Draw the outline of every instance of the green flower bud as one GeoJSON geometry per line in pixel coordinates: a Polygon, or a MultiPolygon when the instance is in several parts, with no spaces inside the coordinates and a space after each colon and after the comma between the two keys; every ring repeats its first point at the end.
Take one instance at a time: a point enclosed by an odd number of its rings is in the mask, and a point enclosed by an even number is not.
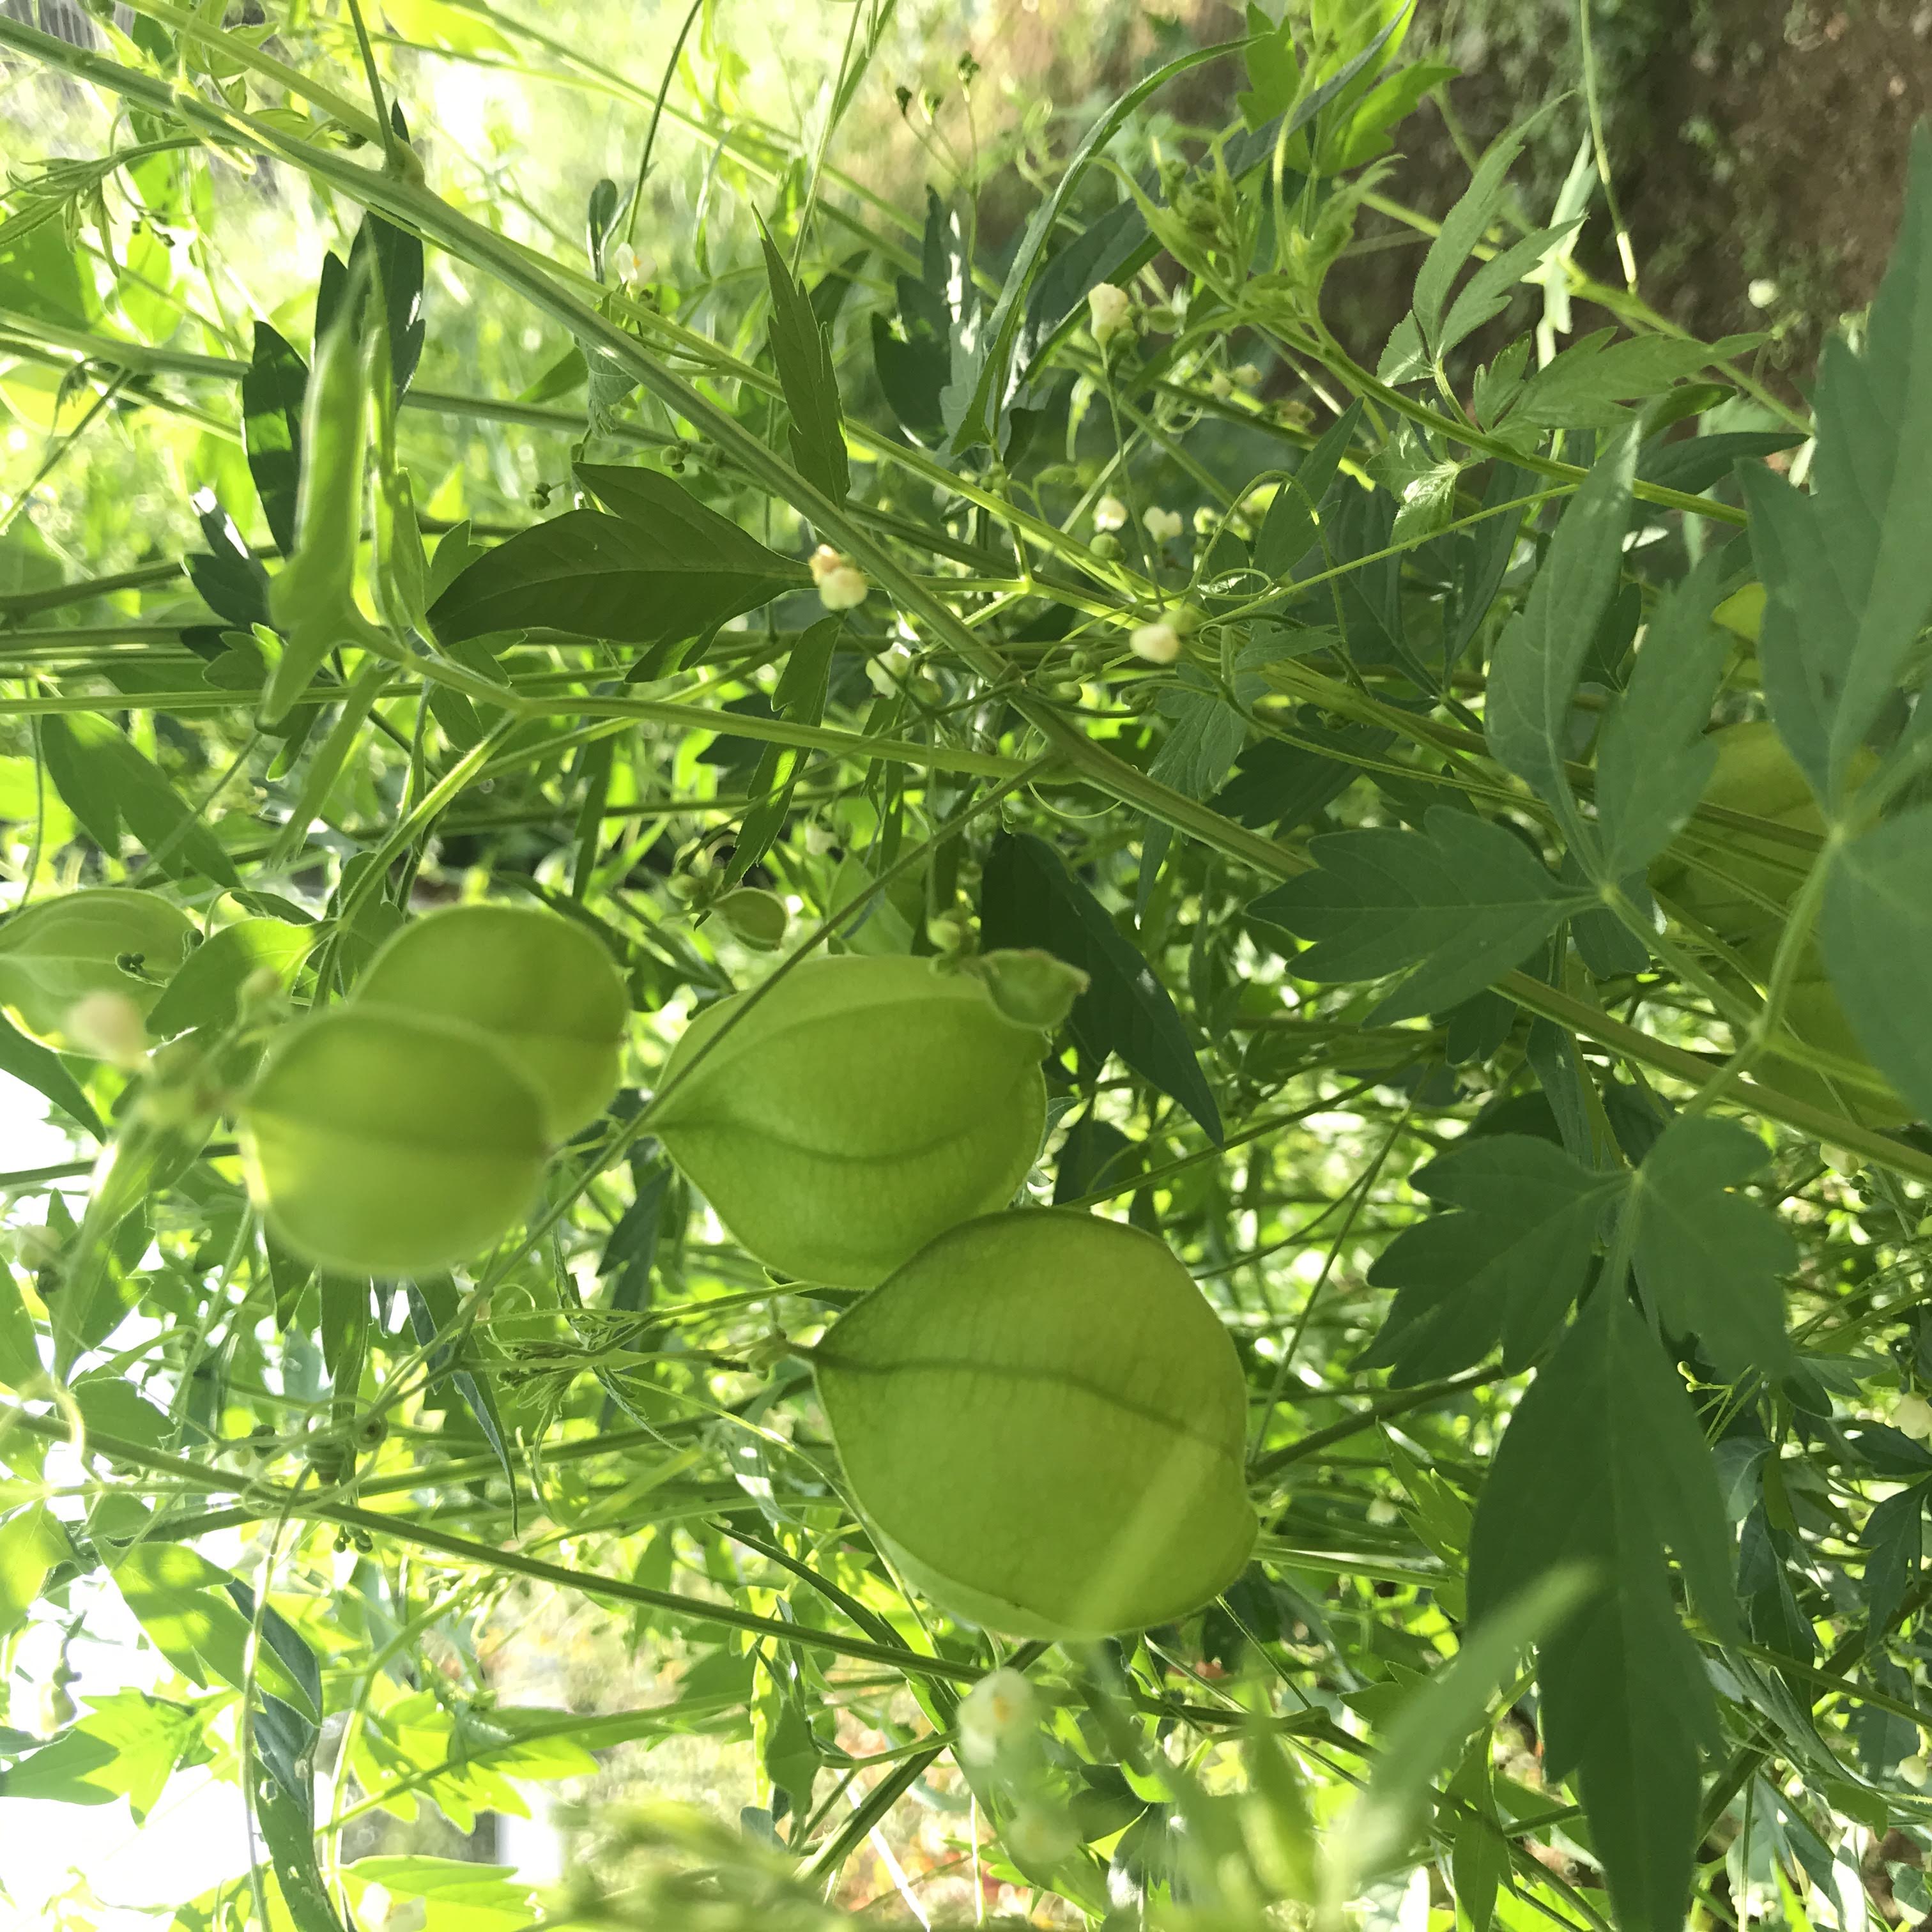
{"type": "Polygon", "coordinates": [[[838,1286],[873,1286],[946,1227],[1009,1202],[1034,1161],[1044,1130],[1043,1034],[1004,1018],[981,980],[936,973],[928,962],[899,956],[844,956],[806,963],[751,1005],[740,994],[710,1006],[685,1032],[664,1069],[665,1102],[652,1123],[670,1158],[708,1199],[738,1241],[770,1267],[800,1277],[838,1286]]]}
{"type": "Polygon", "coordinates": [[[1076,1001],[1088,988],[1090,976],[1042,950],[996,950],[970,962],[964,969],[983,981],[1001,1012],[1016,1024],[1051,1032],[1064,1023],[1076,1001]]]}
{"type": "Polygon", "coordinates": [[[838,1322],[813,1354],[820,1393],[854,1498],[879,1543],[916,1587],[954,1616],[1016,1637],[1092,1638],[1168,1622],[1198,1607],[1232,1582],[1245,1564],[1256,1531],[1244,1478],[1245,1383],[1232,1341],[1186,1273],[1162,1243],[1130,1226],[1060,1209],[995,1214],[956,1227],[930,1244],[838,1322]]]}
{"type": "Polygon", "coordinates": [[[297,1024],[276,1045],[239,1112],[241,1149],[251,1197],[288,1249],[320,1266],[352,1274],[401,1277],[451,1266],[493,1244],[520,1219],[536,1191],[548,1156],[544,1102],[537,1088],[488,1033],[458,1022],[358,1003],[297,1024]]]}
{"type": "Polygon", "coordinates": [[[20,1029],[49,1046],[65,1051],[92,1052],[92,1046],[66,1031],[69,1012],[90,993],[110,992],[126,996],[144,1016],[152,1012],[169,976],[182,964],[197,936],[194,926],[180,910],[149,892],[100,886],[39,902],[0,925],[0,1004],[20,1029]]]}
{"type": "Polygon", "coordinates": [[[790,919],[784,901],[774,893],[758,888],[740,886],[724,893],[711,906],[709,916],[718,920],[740,943],[759,950],[772,950],[782,945],[790,919]]]}
{"type": "Polygon", "coordinates": [[[620,1056],[629,1006],[625,983],[597,936],[574,920],[537,908],[493,904],[458,905],[404,926],[379,952],[354,991],[358,1004],[379,1005],[466,1022],[483,1030],[538,1091],[544,1102],[549,1138],[561,1142],[602,1114],[618,1088],[620,1056]]]}

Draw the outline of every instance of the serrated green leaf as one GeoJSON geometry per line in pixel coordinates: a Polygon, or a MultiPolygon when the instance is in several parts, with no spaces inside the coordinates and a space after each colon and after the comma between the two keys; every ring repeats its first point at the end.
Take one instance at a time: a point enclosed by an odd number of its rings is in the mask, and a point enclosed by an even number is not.
{"type": "Polygon", "coordinates": [[[1505,190],[1508,172],[1529,137],[1558,105],[1554,101],[1500,136],[1479,162],[1469,186],[1445,216],[1418,273],[1413,295],[1414,313],[1425,348],[1440,341],[1450,290],[1456,278],[1495,218],[1505,190]]]}
{"type": "Polygon", "coordinates": [[[1683,1385],[1617,1283],[1606,1282],[1596,1292],[1513,1416],[1479,1502],[1472,1548],[1468,1603],[1476,1629],[1512,1596],[1561,1565],[1588,1565],[1601,1580],[1598,1593],[1541,1646],[1539,1672],[1546,1777],[1576,1778],[1620,1924],[1634,1932],[1681,1932],[1688,1904],[1698,1823],[1700,1748],[1718,1742],[1712,1694],[1699,1651],[1678,1621],[1664,1555],[1674,1551],[1706,1619],[1727,1636],[1738,1630],[1721,1500],[1708,1450],[1683,1385]]]}
{"type": "Polygon", "coordinates": [[[1893,1628],[1900,1607],[1918,1579],[1922,1560],[1924,1515],[1928,1491],[1922,1481],[1881,1501],[1870,1512],[1859,1540],[1866,1553],[1864,1574],[1868,1645],[1875,1648],[1893,1628]]]}
{"type": "Polygon", "coordinates": [[[1460,290],[1442,322],[1436,352],[1441,357],[1505,309],[1520,284],[1534,278],[1545,262],[1581,225],[1581,217],[1558,225],[1532,231],[1483,264],[1460,290]]]}
{"type": "Polygon", "coordinates": [[[1570,807],[1570,794],[1565,772],[1571,707],[1586,653],[1617,586],[1631,506],[1636,438],[1629,432],[1600,456],[1562,517],[1522,611],[1502,634],[1491,666],[1485,706],[1485,727],[1490,747],[1497,758],[1562,812],[1570,807]]]}
{"type": "Polygon", "coordinates": [[[1502,1346],[1506,1368],[1520,1370],[1539,1353],[1584,1287],[1603,1210],[1622,1186],[1622,1180],[1583,1167],[1546,1139],[1500,1134],[1474,1139],[1418,1172],[1410,1184],[1450,1209],[1402,1230],[1373,1265],[1370,1282],[1399,1291],[1380,1336],[1362,1360],[1363,1367],[1389,1367],[1396,1383],[1416,1383],[1459,1372],[1502,1346]]]}
{"type": "Polygon", "coordinates": [[[1753,1369],[1774,1381],[1796,1366],[1784,1326],[1784,1298],[1780,1278],[1797,1266],[1796,1244],[1782,1222],[1760,1204],[1732,1190],[1768,1165],[1769,1150],[1756,1136],[1738,1123],[1681,1114],[1667,1124],[1634,1178],[1628,1211],[1636,1217],[1633,1258],[1641,1292],[1668,1334],[1696,1335],[1721,1373],[1734,1378],[1753,1369]]]}
{"type": "Polygon", "coordinates": [[[1922,1118],[1932,1118],[1932,1011],[1925,990],[1932,982],[1932,806],[1919,806],[1861,834],[1845,844],[1828,876],[1820,922],[1819,949],[1852,1030],[1871,1061],[1922,1118]]]}
{"type": "Polygon", "coordinates": [[[1711,621],[1723,568],[1720,553],[1714,553],[1660,599],[1649,622],[1629,686],[1602,728],[1597,749],[1595,796],[1601,844],[1598,875],[1617,880],[1647,865],[1688,820],[1711,776],[1717,754],[1704,735],[1726,654],[1726,640],[1711,621]]]}
{"type": "Polygon", "coordinates": [[[1569,914],[1594,902],[1594,896],[1564,886],[1510,833],[1468,813],[1437,806],[1426,812],[1423,832],[1382,829],[1334,834],[1311,842],[1318,866],[1252,902],[1250,916],[1314,943],[1292,962],[1296,974],[1318,981],[1348,982],[1376,980],[1407,970],[1409,975],[1376,1011],[1379,1022],[1447,1010],[1522,964],[1569,914]]]}

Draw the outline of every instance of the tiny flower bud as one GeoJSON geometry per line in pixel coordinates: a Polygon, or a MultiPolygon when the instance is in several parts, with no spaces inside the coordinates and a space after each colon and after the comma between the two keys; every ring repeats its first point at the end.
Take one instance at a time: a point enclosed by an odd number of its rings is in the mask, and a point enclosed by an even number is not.
{"type": "Polygon", "coordinates": [[[1019,1672],[1004,1667],[978,1681],[961,1702],[957,1714],[960,1751],[968,1763],[987,1765],[1031,1736],[1039,1724],[1039,1701],[1034,1686],[1019,1672]]]}
{"type": "Polygon", "coordinates": [[[1378,1526],[1388,1526],[1399,1520],[1400,1513],[1396,1506],[1384,1498],[1378,1498],[1370,1502],[1366,1511],[1366,1519],[1370,1524],[1378,1526]]]}
{"type": "Polygon", "coordinates": [[[1233,385],[1230,378],[1225,372],[1216,369],[1212,374],[1210,382],[1210,392],[1216,399],[1224,402],[1230,399],[1233,392],[1233,385]]]}
{"type": "Polygon", "coordinates": [[[1897,1767],[1898,1775],[1903,1781],[1916,1789],[1923,1788],[1932,1778],[1932,1766],[1923,1754],[1915,1754],[1900,1760],[1897,1767]]]}
{"type": "Polygon", "coordinates": [[[818,581],[821,603],[830,610],[842,611],[856,608],[864,602],[868,592],[868,582],[860,572],[850,563],[841,563],[818,581]]]}
{"type": "Polygon", "coordinates": [[[1181,641],[1174,626],[1166,621],[1141,625],[1134,630],[1130,638],[1130,647],[1134,654],[1153,664],[1164,665],[1172,664],[1180,655],[1181,641]]]}
{"type": "Polygon", "coordinates": [[[1150,508],[1145,512],[1143,520],[1148,534],[1156,543],[1169,542],[1180,536],[1183,526],[1182,518],[1178,512],[1157,506],[1150,508]]]}
{"type": "Polygon", "coordinates": [[[1108,494],[1100,498],[1094,507],[1093,519],[1096,530],[1103,532],[1118,531],[1126,525],[1129,514],[1126,505],[1117,496],[1108,494]]]}
{"type": "Polygon", "coordinates": [[[68,1010],[64,1024],[67,1035],[80,1049],[130,1072],[140,1067],[145,1060],[148,1045],[141,1009],[130,997],[113,991],[100,990],[87,994],[68,1010]]]}
{"type": "Polygon", "coordinates": [[[1111,338],[1129,326],[1132,302],[1125,290],[1114,284],[1102,282],[1089,289],[1087,298],[1090,310],[1090,329],[1096,343],[1104,348],[1111,338]]]}
{"type": "Polygon", "coordinates": [[[789,921],[789,913],[784,901],[774,893],[755,887],[739,887],[724,894],[713,904],[710,914],[744,944],[758,950],[772,950],[782,944],[789,921]]]}
{"type": "Polygon", "coordinates": [[[973,962],[968,969],[984,981],[1000,1011],[1017,1024],[1050,1030],[1060,1026],[1090,983],[1088,974],[1043,950],[1035,949],[996,950],[973,962]]]}
{"type": "Polygon", "coordinates": [[[828,574],[846,565],[848,561],[841,553],[829,545],[820,544],[814,550],[807,562],[814,585],[822,585],[828,574]]]}
{"type": "Polygon", "coordinates": [[[1262,373],[1256,365],[1251,362],[1243,362],[1235,367],[1229,372],[1232,381],[1235,384],[1243,387],[1252,388],[1259,384],[1262,379],[1262,373]]]}
{"type": "Polygon", "coordinates": [[[1122,548],[1118,538],[1110,531],[1102,530],[1093,540],[1090,548],[1093,555],[1103,560],[1112,560],[1122,555],[1122,548]]]}

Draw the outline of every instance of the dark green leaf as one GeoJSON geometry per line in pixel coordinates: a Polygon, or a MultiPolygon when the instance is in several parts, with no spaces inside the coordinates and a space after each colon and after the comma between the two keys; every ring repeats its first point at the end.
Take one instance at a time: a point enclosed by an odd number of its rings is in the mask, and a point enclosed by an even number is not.
{"type": "Polygon", "coordinates": [[[1682,1565],[1703,1616],[1724,1636],[1737,1634],[1727,1537],[1712,1459],[1684,1386],[1624,1294],[1612,1282],[1598,1289],[1515,1412],[1480,1497],[1472,1541],[1468,1604],[1476,1628],[1514,1594],[1560,1565],[1586,1564],[1598,1579],[1598,1593],[1541,1646],[1540,1676],[1546,1777],[1576,1778],[1620,1924],[1631,1932],[1681,1932],[1688,1908],[1697,1829],[1699,1747],[1718,1742],[1712,1693],[1700,1652],[1678,1620],[1664,1557],[1667,1545],[1682,1565]]]}
{"type": "Polygon", "coordinates": [[[96,1112],[64,1061],[53,1052],[24,1036],[0,1016],[0,1070],[32,1088],[98,1139],[105,1140],[107,1133],[96,1112]]]}
{"type": "Polygon", "coordinates": [[[1544,262],[1580,224],[1581,218],[1533,232],[1514,242],[1481,265],[1459,291],[1442,323],[1435,352],[1440,357],[1505,310],[1522,281],[1534,274],[1544,262]]]}
{"type": "Polygon", "coordinates": [[[1318,512],[1359,428],[1364,407],[1358,399],[1350,405],[1302,458],[1294,472],[1278,485],[1255,541],[1255,568],[1276,581],[1288,577],[1316,540],[1318,512]]]}
{"type": "MultiPolygon", "coordinates": [[[[760,802],[746,813],[725,874],[726,884],[736,884],[762,859],[783,827],[796,784],[809,754],[799,748],[767,744],[761,747],[748,790],[760,802]]],[[[831,616],[811,626],[794,644],[775,693],[775,716],[796,722],[817,724],[824,714],[833,650],[844,628],[842,618],[831,616]]]]}
{"type": "Polygon", "coordinates": [[[1755,336],[1725,338],[1712,346],[1662,334],[1648,334],[1612,342],[1612,330],[1605,329],[1580,340],[1528,379],[1510,409],[1511,425],[1610,429],[1627,422],[1630,412],[1619,404],[1664,393],[1676,383],[1717,362],[1754,346],[1762,339],[1755,336]]]}
{"type": "Polygon", "coordinates": [[[1444,315],[1454,280],[1492,224],[1505,191],[1508,172],[1526,141],[1558,105],[1553,102],[1500,136],[1482,158],[1468,187],[1444,219],[1417,274],[1413,298],[1414,310],[1425,347],[1432,351],[1442,335],[1444,315]]]}
{"type": "Polygon", "coordinates": [[[1925,993],[1932,980],[1932,807],[1919,806],[1852,838],[1844,848],[1826,880],[1819,944],[1834,986],[1858,1041],[1877,1068],[1922,1118],[1932,1117],[1932,1010],[1925,993]]]}
{"type": "Polygon", "coordinates": [[[539,626],[626,644],[687,638],[810,580],[804,566],[776,554],[653,471],[587,469],[580,473],[602,498],[623,511],[620,516],[580,509],[524,530],[464,569],[430,609],[430,620],[446,645],[508,628],[539,626]]]}
{"type": "Polygon", "coordinates": [[[1112,1052],[1156,1088],[1177,1101],[1216,1142],[1222,1133],[1218,1108],[1171,998],[1094,896],[1069,873],[1053,848],[1032,835],[1021,833],[998,837],[984,866],[980,908],[982,940],[986,949],[1040,947],[1088,974],[1090,984],[1072,1008],[1068,1028],[1095,1072],[1112,1052]]]}
{"type": "Polygon", "coordinates": [[[1408,970],[1410,975],[1376,1011],[1382,1022],[1447,1010],[1522,963],[1569,914],[1594,899],[1562,885],[1511,833],[1468,813],[1436,806],[1426,813],[1424,832],[1376,829],[1317,838],[1310,848],[1320,868],[1292,879],[1251,904],[1250,916],[1315,943],[1293,961],[1296,974],[1318,981],[1364,982],[1408,970]]]}
{"type": "Polygon", "coordinates": [[[1623,538],[1630,514],[1635,437],[1626,434],[1600,458],[1562,517],[1522,612],[1504,630],[1492,664],[1484,709],[1489,746],[1498,759],[1562,811],[1570,796],[1565,770],[1572,704],[1586,652],[1618,584],[1623,538]]]}
{"type": "Polygon", "coordinates": [[[761,229],[761,240],[772,302],[770,346],[790,418],[790,440],[793,458],[801,475],[836,504],[844,502],[850,482],[836,375],[832,365],[828,332],[820,321],[805,292],[770,238],[761,229]]]}
{"type": "Polygon", "coordinates": [[[1932,610],[1932,574],[1924,568],[1924,533],[1932,518],[1932,130],[1921,127],[1913,136],[1906,212],[1891,264],[1872,305],[1862,353],[1836,337],[1824,349],[1815,401],[1818,440],[1808,499],[1766,469],[1746,472],[1748,501],[1755,518],[1777,506],[1776,542],[1759,551],[1768,597],[1761,639],[1766,686],[1779,728],[1814,783],[1828,795],[1842,786],[1856,753],[1894,694],[1900,674],[1932,610]]]}
{"type": "MultiPolygon", "coordinates": [[[[485,1437],[510,1486],[510,1517],[513,1527],[516,1520],[516,1478],[495,1396],[488,1382],[463,1366],[465,1344],[446,1340],[431,1349],[427,1368],[432,1380],[446,1373],[485,1437]]],[[[411,1326],[419,1346],[428,1348],[440,1331],[451,1328],[458,1312],[458,1294],[454,1282],[446,1275],[428,1276],[406,1284],[411,1326]]]]}
{"type": "Polygon", "coordinates": [[[1214,809],[1256,829],[1292,830],[1311,821],[1360,775],[1360,763],[1383,753],[1394,740],[1394,732],[1375,727],[1328,727],[1313,711],[1304,710],[1294,718],[1294,743],[1269,737],[1258,740],[1239,754],[1234,774],[1210,800],[1214,809]]]}
{"type": "Polygon", "coordinates": [[[1770,1153],[1757,1136],[1736,1122],[1680,1114],[1667,1124],[1634,1178],[1628,1212],[1636,1216],[1633,1258],[1644,1298],[1668,1334],[1696,1335],[1720,1372],[1734,1378],[1752,1368],[1774,1381],[1795,1365],[1784,1326],[1784,1298],[1779,1278],[1797,1266],[1796,1244],[1782,1222],[1760,1204],[1732,1190],[1766,1167],[1770,1153]]]}
{"type": "Polygon", "coordinates": [[[1866,1553],[1864,1575],[1868,1646],[1876,1647],[1893,1629],[1900,1608],[1918,1579],[1922,1563],[1926,1486],[1920,1482],[1880,1502],[1870,1512],[1860,1540],[1866,1553]]]}
{"type": "Polygon", "coordinates": [[[1700,494],[1729,476],[1739,463],[1754,463],[1766,456],[1795,447],[1806,440],[1802,431],[1786,430],[1721,432],[1689,436],[1671,442],[1649,443],[1640,455],[1636,473],[1640,480],[1690,494],[1700,494]]]}
{"type": "Polygon", "coordinates": [[[1474,1139],[1418,1172],[1411,1185],[1450,1209],[1403,1230],[1374,1264],[1370,1283],[1399,1290],[1382,1331],[1361,1366],[1390,1368],[1397,1383],[1415,1383],[1458,1372],[1503,1346],[1504,1367],[1520,1370],[1540,1352],[1585,1285],[1600,1218],[1622,1183],[1581,1166],[1546,1139],[1500,1135],[1474,1139]]]}
{"type": "Polygon", "coordinates": [[[241,883],[232,864],[210,830],[185,804],[162,772],[104,716],[88,713],[50,716],[42,721],[42,746],[48,774],[60,795],[103,850],[112,858],[120,856],[122,826],[140,843],[158,869],[178,879],[202,876],[230,886],[241,883]]]}
{"type": "Polygon", "coordinates": [[[1687,578],[1667,591],[1653,612],[1628,687],[1602,728],[1597,748],[1595,798],[1601,841],[1600,876],[1617,880],[1649,863],[1688,818],[1710,777],[1717,753],[1703,735],[1726,652],[1724,637],[1711,622],[1722,571],[1721,553],[1714,552],[1687,578]]]}
{"type": "Polygon", "coordinates": [[[906,434],[924,445],[936,443],[944,434],[940,398],[950,378],[950,354],[946,339],[920,336],[903,340],[893,335],[885,317],[874,314],[870,324],[876,373],[889,406],[906,434]]]}
{"type": "Polygon", "coordinates": [[[302,420],[308,376],[307,364],[270,324],[255,322],[252,361],[242,381],[244,440],[249,466],[272,538],[284,556],[292,556],[296,542],[297,494],[302,447],[302,420]]]}

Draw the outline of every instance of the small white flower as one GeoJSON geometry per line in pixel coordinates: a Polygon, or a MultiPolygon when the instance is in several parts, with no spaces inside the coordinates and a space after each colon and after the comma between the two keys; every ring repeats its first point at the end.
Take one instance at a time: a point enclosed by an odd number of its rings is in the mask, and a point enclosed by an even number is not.
{"type": "Polygon", "coordinates": [[[656,277],[656,263],[649,254],[639,254],[628,242],[620,242],[612,252],[611,265],[618,280],[627,294],[634,295],[656,277]]]}
{"type": "Polygon", "coordinates": [[[128,995],[110,990],[98,990],[86,994],[68,1010],[65,1021],[65,1033],[81,1049],[128,1071],[139,1068],[145,1060],[148,1044],[141,1010],[128,995]]]}
{"type": "Polygon", "coordinates": [[[895,644],[866,664],[867,679],[881,696],[889,698],[898,695],[912,663],[910,654],[904,646],[895,644]]]}
{"type": "Polygon", "coordinates": [[[978,1681],[961,1702],[958,1714],[959,1749],[963,1757],[974,1766],[991,1764],[1004,1753],[1030,1737],[1040,1721],[1038,1694],[1032,1684],[1018,1671],[1002,1667],[978,1681]]]}
{"type": "Polygon", "coordinates": [[[1126,291],[1116,285],[1102,282],[1089,289],[1087,298],[1090,310],[1090,329],[1096,343],[1104,348],[1111,338],[1129,326],[1132,301],[1126,291]]]}
{"type": "Polygon", "coordinates": [[[839,552],[828,544],[820,544],[808,560],[808,566],[815,585],[821,585],[830,572],[845,566],[848,560],[839,552]]]}
{"type": "Polygon", "coordinates": [[[804,843],[807,853],[815,856],[823,856],[833,849],[840,842],[832,830],[815,821],[807,823],[804,829],[804,843]]]}
{"type": "Polygon", "coordinates": [[[1366,1519],[1370,1524],[1378,1526],[1388,1526],[1400,1520],[1400,1512],[1396,1506],[1384,1498],[1378,1498],[1370,1502],[1366,1511],[1366,1519]]]}
{"type": "Polygon", "coordinates": [[[1210,382],[1210,392],[1216,399],[1224,402],[1230,399],[1233,392],[1233,384],[1227,374],[1218,369],[1213,372],[1210,382]]]}
{"type": "Polygon", "coordinates": [[[866,600],[869,587],[862,574],[850,564],[842,564],[821,578],[818,586],[821,602],[829,610],[842,611],[855,608],[866,600]]]}
{"type": "Polygon", "coordinates": [[[1756,278],[1750,282],[1746,292],[1748,302],[1756,309],[1763,310],[1771,308],[1778,300],[1779,292],[1776,281],[1766,278],[1756,278]]]}
{"type": "Polygon", "coordinates": [[[1915,1754],[1900,1760],[1897,1768],[1900,1779],[1916,1789],[1923,1788],[1932,1778],[1932,1766],[1923,1754],[1915,1754]]]}
{"type": "Polygon", "coordinates": [[[1117,496],[1108,494],[1100,498],[1094,507],[1093,520],[1096,530],[1104,532],[1116,532],[1126,526],[1129,514],[1126,505],[1117,496]]]}
{"type": "Polygon", "coordinates": [[[1262,379],[1262,373],[1258,367],[1251,362],[1244,362],[1233,368],[1229,373],[1232,381],[1240,386],[1250,388],[1258,385],[1262,379]]]}
{"type": "Polygon", "coordinates": [[[1165,621],[1144,624],[1135,628],[1130,640],[1132,652],[1148,662],[1159,665],[1172,664],[1180,654],[1181,640],[1173,625],[1165,621]]]}
{"type": "Polygon", "coordinates": [[[1920,1440],[1932,1439],[1932,1405],[1916,1394],[1907,1393],[1897,1404],[1892,1415],[1892,1425],[1904,1433],[1920,1440]]]}
{"type": "Polygon", "coordinates": [[[1183,520],[1179,513],[1156,505],[1147,509],[1143,520],[1149,536],[1158,543],[1170,542],[1180,536],[1183,526],[1183,520]]]}

